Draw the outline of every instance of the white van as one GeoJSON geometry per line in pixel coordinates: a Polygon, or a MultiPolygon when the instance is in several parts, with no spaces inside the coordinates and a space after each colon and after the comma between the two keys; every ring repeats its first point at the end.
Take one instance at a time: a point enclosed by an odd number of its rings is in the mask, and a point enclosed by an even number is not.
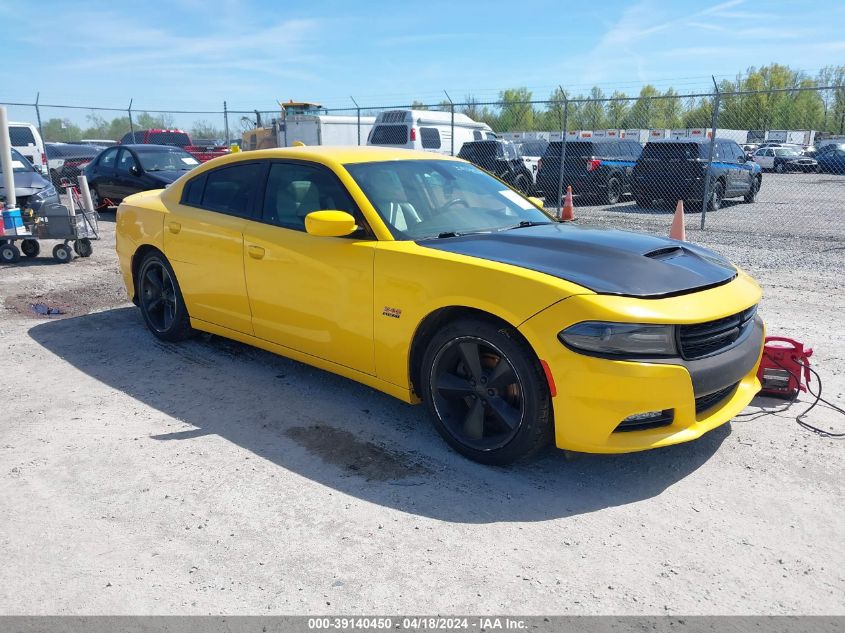
{"type": "Polygon", "coordinates": [[[424,150],[448,155],[452,154],[457,155],[465,142],[497,139],[494,133],[487,123],[475,121],[462,113],[454,113],[454,140],[452,136],[452,117],[451,112],[421,110],[401,109],[385,111],[379,114],[367,139],[367,145],[424,150]]]}
{"type": "Polygon", "coordinates": [[[36,127],[30,123],[18,122],[9,122],[8,126],[11,145],[16,149],[24,156],[31,161],[34,166],[44,174],[48,173],[46,154],[43,142],[36,127]]]}

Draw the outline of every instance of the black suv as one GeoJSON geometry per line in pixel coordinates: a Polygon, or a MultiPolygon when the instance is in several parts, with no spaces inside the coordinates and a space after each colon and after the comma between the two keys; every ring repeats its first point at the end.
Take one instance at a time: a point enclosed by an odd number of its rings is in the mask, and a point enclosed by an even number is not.
{"type": "MultiPolygon", "coordinates": [[[[598,198],[602,204],[617,204],[624,194],[630,192],[630,175],[635,163],[642,150],[642,146],[634,140],[616,139],[591,139],[593,140],[566,141],[563,180],[563,191],[570,185],[574,194],[598,198]]],[[[560,173],[561,141],[556,141],[549,144],[540,162],[537,175],[537,190],[545,196],[547,204],[553,204],[558,192],[560,173]]],[[[555,206],[561,205],[559,200],[555,206]]]]}
{"type": "Polygon", "coordinates": [[[531,172],[520,157],[516,146],[509,141],[497,140],[487,140],[483,141],[473,141],[464,143],[457,156],[474,164],[527,195],[532,195],[533,185],[533,178],[531,172]]]}
{"type": "MultiPolygon", "coordinates": [[[[709,139],[666,139],[648,142],[634,168],[632,180],[632,189],[638,206],[648,208],[655,199],[674,204],[678,199],[694,203],[691,209],[700,208],[704,193],[710,147],[709,139]]],[[[720,209],[723,198],[744,197],[745,202],[754,202],[762,181],[761,166],[748,160],[742,148],[732,140],[716,138],[714,145],[708,211],[720,209]]]]}

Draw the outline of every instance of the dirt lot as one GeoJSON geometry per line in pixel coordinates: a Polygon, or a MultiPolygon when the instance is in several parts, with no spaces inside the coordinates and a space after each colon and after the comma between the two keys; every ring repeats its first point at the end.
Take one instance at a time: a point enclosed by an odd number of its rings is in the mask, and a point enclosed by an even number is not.
{"type": "MultiPolygon", "coordinates": [[[[339,377],[218,338],[203,338],[181,345],[161,344],[145,331],[135,308],[126,303],[112,249],[114,227],[106,215],[93,257],[61,266],[44,257],[0,269],[0,345],[5,415],[0,433],[0,614],[256,613],[462,613],[467,612],[665,614],[845,614],[845,527],[842,442],[803,431],[793,419],[807,404],[767,416],[782,403],[758,398],[745,416],[691,444],[639,454],[569,460],[552,448],[532,462],[505,469],[484,468],[450,453],[421,410],[339,377]],[[37,316],[29,306],[39,302],[67,313],[57,317],[37,316]]],[[[713,216],[707,232],[692,229],[699,216],[689,216],[689,238],[722,251],[761,280],[765,293],[762,311],[771,332],[812,343],[827,399],[845,402],[845,290],[842,192],[837,181],[815,209],[787,227],[784,200],[799,182],[820,176],[770,176],[756,205],[733,205],[713,216]]],[[[580,207],[581,221],[666,232],[669,212],[637,210],[631,203],[610,209],[580,207]]],[[[807,420],[823,428],[845,429],[845,418],[818,406],[807,420]]]]}

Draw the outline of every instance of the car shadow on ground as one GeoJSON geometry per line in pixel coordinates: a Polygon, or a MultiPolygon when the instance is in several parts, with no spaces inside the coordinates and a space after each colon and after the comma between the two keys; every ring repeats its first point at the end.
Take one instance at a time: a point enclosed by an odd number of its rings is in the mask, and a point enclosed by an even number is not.
{"type": "MultiPolygon", "coordinates": [[[[161,421],[150,425],[149,442],[191,442],[213,433],[276,465],[350,496],[417,515],[453,522],[472,523],[546,520],[588,513],[655,497],[705,464],[731,432],[727,424],[694,442],[646,452],[612,456],[585,456],[572,460],[553,447],[529,461],[505,468],[484,467],[454,454],[433,430],[423,406],[411,406],[350,380],[225,339],[206,336],[175,345],[159,342],[146,331],[135,307],[125,307],[36,325],[28,331],[32,339],[56,356],[87,375],[171,417],[176,431],[161,433],[161,421]]],[[[233,486],[250,486],[248,481],[232,482],[233,486]]],[[[127,435],[137,435],[137,421],[127,435]]]]}

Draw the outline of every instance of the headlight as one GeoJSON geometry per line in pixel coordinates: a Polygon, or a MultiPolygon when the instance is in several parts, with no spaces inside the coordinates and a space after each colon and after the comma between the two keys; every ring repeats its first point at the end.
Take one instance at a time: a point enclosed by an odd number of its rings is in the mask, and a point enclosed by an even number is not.
{"type": "Polygon", "coordinates": [[[562,342],[575,349],[599,354],[633,356],[676,355],[676,350],[674,326],[668,325],[636,324],[589,321],[573,325],[559,333],[558,337],[562,342]]]}

